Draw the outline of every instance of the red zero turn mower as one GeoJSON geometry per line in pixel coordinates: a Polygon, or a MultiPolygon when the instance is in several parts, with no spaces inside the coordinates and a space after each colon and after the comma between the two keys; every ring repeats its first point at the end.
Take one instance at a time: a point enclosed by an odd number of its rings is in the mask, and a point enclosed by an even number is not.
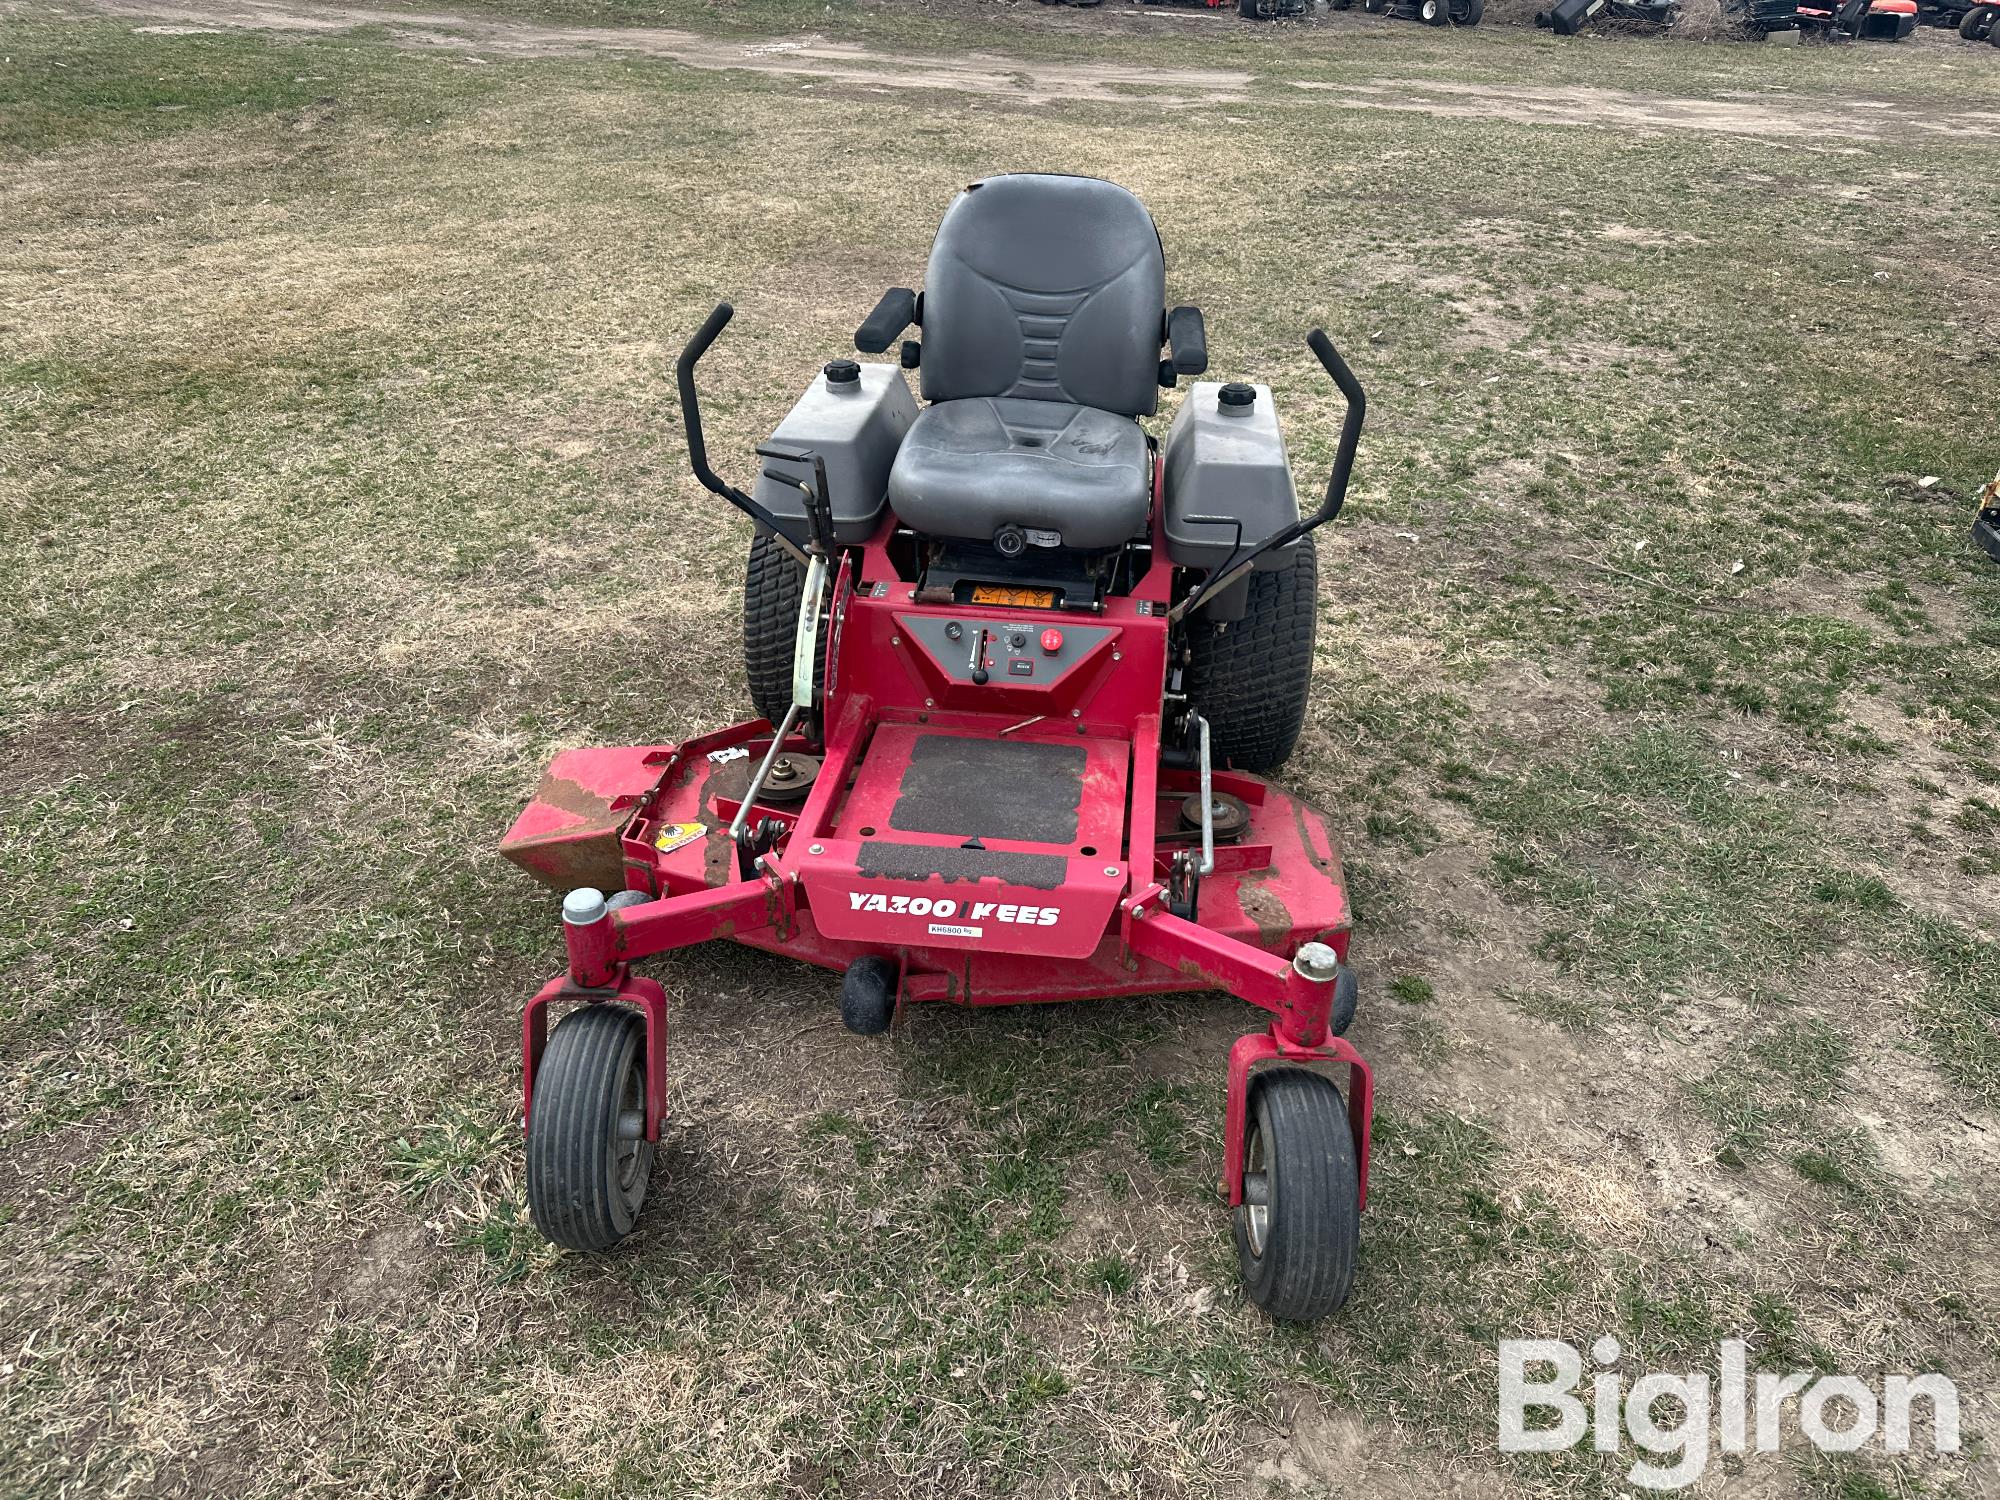
{"type": "Polygon", "coordinates": [[[1270,1015],[1229,1051],[1222,1177],[1249,1298],[1279,1317],[1310,1320],[1339,1308],[1350,1290],[1370,1150],[1371,1072],[1343,1036],[1356,1006],[1341,852],[1320,813],[1258,778],[1290,755],[1306,709],[1316,614],[1314,530],[1339,513],[1364,418],[1363,390],[1322,331],[1306,341],[1348,403],[1324,502],[1301,519],[1270,389],[1197,381],[1160,445],[1140,427],[1162,388],[1208,367],[1200,310],[1164,307],[1164,253],[1148,211],[1124,188],[1092,178],[1019,173],[976,182],[953,200],[936,234],[923,292],[892,288],[856,333],[858,349],[880,354],[914,323],[899,364],[921,370],[921,410],[896,365],[829,362],[765,446],[753,494],[718,478],[705,452],[693,372],[733,314],[720,303],[679,356],[679,389],[694,474],[756,522],[745,587],[746,653],[757,719],[677,744],[572,750],[558,756],[502,846],[507,857],[564,895],[568,970],[529,1001],[524,1021],[528,1196],[537,1225],[560,1245],[603,1251],[634,1228],[666,1104],[666,993],[636,961],[720,937],[842,971],[841,1018],[856,1033],[883,1033],[901,1005],[935,1001],[991,1005],[1220,988],[1270,1015]]]}

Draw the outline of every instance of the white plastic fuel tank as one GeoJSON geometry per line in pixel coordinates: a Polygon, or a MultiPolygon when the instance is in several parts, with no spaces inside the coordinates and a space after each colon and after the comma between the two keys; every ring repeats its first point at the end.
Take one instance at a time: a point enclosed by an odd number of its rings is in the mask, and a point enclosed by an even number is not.
{"type": "MultiPolygon", "coordinates": [[[[840,359],[829,362],[773,433],[771,441],[813,450],[825,461],[836,540],[843,545],[863,543],[874,533],[886,503],[888,475],[901,442],[918,411],[900,366],[840,359]]],[[[787,535],[802,544],[807,538],[805,497],[796,487],[770,476],[779,473],[811,486],[811,466],[763,458],[752,496],[782,521],[787,535]]]]}
{"type": "MultiPolygon", "coordinates": [[[[1298,502],[1284,442],[1269,386],[1204,381],[1194,383],[1172,422],[1164,446],[1167,552],[1176,565],[1209,569],[1226,563],[1238,539],[1232,521],[1241,521],[1241,544],[1248,549],[1299,518],[1298,502]],[[1197,517],[1226,518],[1221,521],[1200,521],[1197,517]]],[[[1292,548],[1279,548],[1259,560],[1258,569],[1275,570],[1290,566],[1292,548]]]]}

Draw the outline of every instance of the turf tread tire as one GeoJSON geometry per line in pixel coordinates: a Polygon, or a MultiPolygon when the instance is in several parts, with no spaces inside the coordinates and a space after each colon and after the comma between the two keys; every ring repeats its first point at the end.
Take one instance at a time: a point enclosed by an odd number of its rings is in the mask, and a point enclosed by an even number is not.
{"type": "Polygon", "coordinates": [[[1346,1106],[1339,1088],[1328,1079],[1298,1067],[1261,1073],[1253,1082],[1249,1111],[1263,1133],[1265,1166],[1272,1183],[1270,1222],[1262,1257],[1253,1255],[1248,1237],[1248,1206],[1235,1211],[1235,1236],[1246,1296],[1276,1319],[1309,1323],[1339,1310],[1352,1290],[1358,1244],[1359,1172],[1346,1106]]]}
{"type": "Polygon", "coordinates": [[[1220,630],[1200,612],[1190,621],[1188,691],[1195,709],[1210,723],[1212,760],[1219,765],[1260,775],[1278,769],[1292,753],[1304,722],[1309,695],[1317,619],[1317,564],[1315,538],[1309,533],[1297,542],[1291,567],[1275,571],[1252,571],[1247,581],[1249,595],[1243,618],[1220,630]]]}
{"type": "Polygon", "coordinates": [[[751,700],[756,711],[775,725],[781,720],[792,703],[792,674],[799,610],[806,577],[805,568],[769,534],[760,532],[753,538],[746,565],[743,604],[744,659],[751,700]]]}
{"type": "MultiPolygon", "coordinates": [[[[548,1239],[569,1249],[588,1252],[608,1250],[631,1232],[644,1197],[643,1182],[638,1201],[627,1204],[612,1182],[617,1117],[622,1104],[625,1070],[632,1066],[644,1067],[644,1024],[641,1015],[620,1005],[592,1005],[566,1014],[554,1029],[535,1076],[526,1140],[527,1194],[534,1223],[548,1239]]],[[[650,1172],[650,1147],[644,1168],[650,1172]]]]}

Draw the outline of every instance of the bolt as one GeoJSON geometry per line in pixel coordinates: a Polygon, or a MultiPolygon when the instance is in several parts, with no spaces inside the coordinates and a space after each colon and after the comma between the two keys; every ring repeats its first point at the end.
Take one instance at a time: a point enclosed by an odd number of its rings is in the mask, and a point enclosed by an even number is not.
{"type": "Polygon", "coordinates": [[[824,853],[824,849],[821,844],[815,843],[809,846],[808,853],[812,855],[820,855],[824,853]]]}
{"type": "Polygon", "coordinates": [[[583,887],[574,889],[565,896],[562,905],[562,919],[570,925],[587,926],[605,918],[608,910],[604,894],[597,888],[583,887]]]}
{"type": "Polygon", "coordinates": [[[1316,983],[1331,983],[1338,975],[1341,966],[1337,953],[1329,945],[1318,942],[1308,942],[1299,949],[1292,963],[1292,969],[1303,978],[1316,983]]]}
{"type": "Polygon", "coordinates": [[[1072,709],[1071,714],[1072,718],[1080,718],[1080,709],[1072,709]]]}
{"type": "Polygon", "coordinates": [[[1108,877],[1116,877],[1119,873],[1118,867],[1114,866],[1108,866],[1104,868],[1104,874],[1108,877]]]}

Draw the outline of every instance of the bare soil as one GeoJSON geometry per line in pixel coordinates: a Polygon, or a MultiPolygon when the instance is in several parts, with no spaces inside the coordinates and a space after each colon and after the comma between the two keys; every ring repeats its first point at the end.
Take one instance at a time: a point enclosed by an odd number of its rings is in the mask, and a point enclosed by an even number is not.
{"type": "MultiPolygon", "coordinates": [[[[1043,59],[976,52],[953,56],[891,55],[813,34],[756,41],[731,40],[674,28],[565,26],[440,11],[412,12],[297,0],[80,0],[84,10],[146,22],[138,30],[178,35],[210,29],[329,34],[364,27],[387,27],[395,45],[411,49],[516,58],[628,54],[667,59],[690,67],[800,77],[868,90],[936,90],[1036,106],[1062,101],[1117,102],[1175,110],[1242,102],[1269,77],[1247,71],[1139,66],[1115,62],[1043,59]]],[[[1805,143],[1830,139],[1881,140],[1907,129],[1947,135],[1990,127],[2000,116],[1978,111],[1936,111],[1911,101],[1839,108],[1771,92],[1760,97],[1670,98],[1590,86],[1528,87],[1416,79],[1356,84],[1281,79],[1348,107],[1592,129],[1611,127],[1704,131],[1805,143]]],[[[1375,21],[1335,15],[1312,29],[1358,26],[1375,21]]],[[[1132,21],[1107,8],[1104,20],[1115,27],[1132,21]]],[[[1173,17],[1177,12],[1141,10],[1137,16],[1173,17]]]]}
{"type": "Polygon", "coordinates": [[[567,57],[616,52],[667,59],[695,68],[797,76],[881,89],[933,89],[1037,104],[1060,100],[1151,101],[1166,109],[1240,101],[1253,81],[1248,73],[1207,70],[1162,70],[1111,63],[1033,60],[989,54],[920,58],[886,56],[856,44],[809,35],[746,43],[671,28],[559,26],[440,12],[385,11],[362,6],[305,4],[295,0],[85,0],[98,13],[162,20],[177,31],[210,27],[285,32],[335,32],[367,26],[387,26],[400,46],[516,58],[567,57]]]}

